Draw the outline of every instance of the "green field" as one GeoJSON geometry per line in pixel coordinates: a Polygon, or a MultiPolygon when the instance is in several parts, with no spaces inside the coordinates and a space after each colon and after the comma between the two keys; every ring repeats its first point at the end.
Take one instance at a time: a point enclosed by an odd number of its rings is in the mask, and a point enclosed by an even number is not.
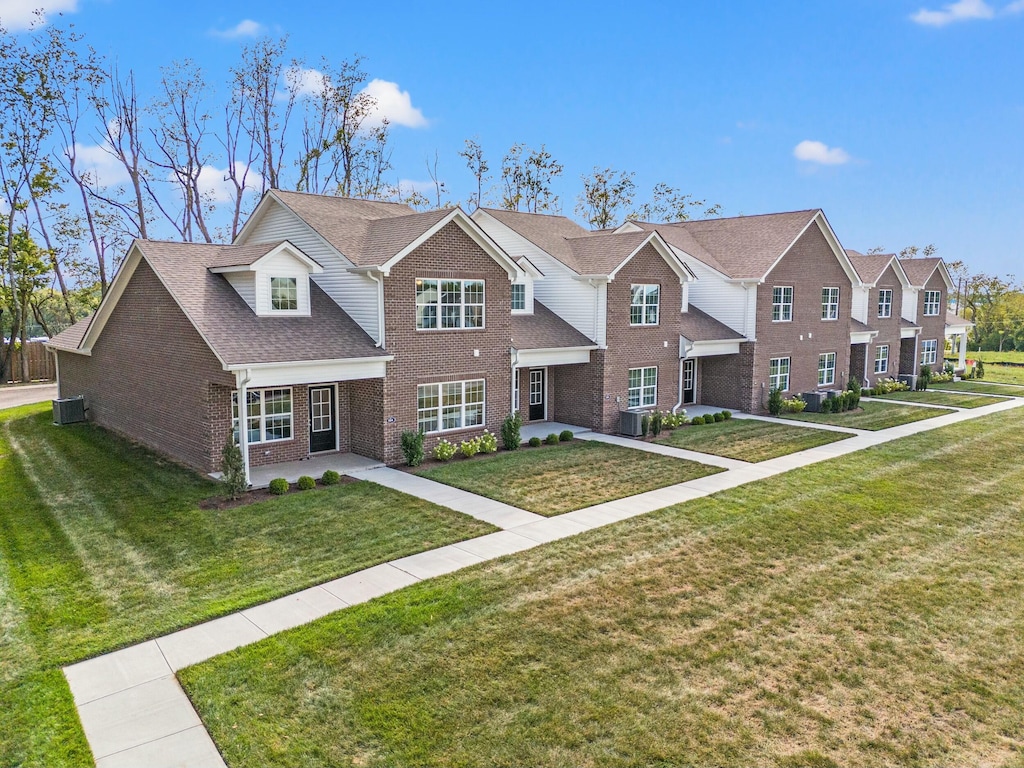
{"type": "Polygon", "coordinates": [[[1005,402],[1005,398],[979,394],[927,390],[925,391],[902,391],[876,396],[881,399],[889,401],[916,402],[958,408],[973,408],[1005,402]]]}
{"type": "Polygon", "coordinates": [[[663,434],[657,442],[676,447],[751,462],[759,462],[845,439],[851,435],[833,431],[820,430],[752,419],[735,419],[703,426],[679,428],[663,434]]]}
{"type": "Polygon", "coordinates": [[[874,431],[956,412],[950,410],[935,408],[924,408],[892,402],[866,401],[860,402],[860,409],[837,413],[813,413],[803,412],[795,414],[784,414],[781,418],[874,431]]]}

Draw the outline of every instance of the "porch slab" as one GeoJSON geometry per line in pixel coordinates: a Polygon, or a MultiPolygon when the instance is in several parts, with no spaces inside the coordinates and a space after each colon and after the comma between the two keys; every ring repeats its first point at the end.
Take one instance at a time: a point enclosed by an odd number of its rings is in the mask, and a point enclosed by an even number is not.
{"type": "MultiPolygon", "coordinates": [[[[333,470],[343,475],[351,475],[355,472],[364,471],[385,466],[383,462],[352,453],[327,453],[313,456],[304,460],[254,467],[250,467],[250,482],[253,489],[267,488],[271,480],[284,477],[290,484],[296,482],[299,477],[306,475],[318,479],[327,470],[333,470]]],[[[214,479],[220,479],[223,473],[218,472],[208,475],[214,479]]]]}
{"type": "Polygon", "coordinates": [[[522,443],[526,443],[533,437],[537,437],[542,440],[552,433],[559,434],[563,431],[568,430],[572,431],[574,435],[591,432],[590,428],[552,421],[543,421],[541,422],[533,422],[525,424],[521,427],[520,434],[522,443]]]}

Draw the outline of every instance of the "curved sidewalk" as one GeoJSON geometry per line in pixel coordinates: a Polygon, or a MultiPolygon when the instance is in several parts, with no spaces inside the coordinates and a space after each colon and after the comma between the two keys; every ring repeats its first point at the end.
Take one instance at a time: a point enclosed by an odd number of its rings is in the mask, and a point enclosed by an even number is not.
{"type": "Polygon", "coordinates": [[[603,434],[583,433],[578,438],[623,445],[639,450],[694,460],[725,469],[720,473],[548,518],[398,470],[380,468],[357,472],[356,476],[417,496],[489,522],[504,530],[385,563],[245,610],[63,668],[97,765],[103,768],[126,768],[143,765],[155,768],[219,768],[226,765],[174,674],[177,670],[429,578],[703,496],[918,433],[1024,406],[1024,396],[874,432],[856,431],[852,438],[755,464],[603,434]]]}

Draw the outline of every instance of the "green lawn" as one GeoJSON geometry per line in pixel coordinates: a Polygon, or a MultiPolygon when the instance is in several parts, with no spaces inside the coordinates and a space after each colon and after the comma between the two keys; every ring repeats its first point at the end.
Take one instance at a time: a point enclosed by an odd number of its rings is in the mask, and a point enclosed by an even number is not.
{"type": "Polygon", "coordinates": [[[985,372],[985,380],[999,383],[1024,385],[1024,367],[991,365],[986,365],[985,372]]]}
{"type": "Polygon", "coordinates": [[[976,380],[964,380],[956,382],[939,382],[929,385],[938,390],[948,390],[998,395],[1024,397],[1024,388],[1019,388],[1009,385],[976,380]]]}
{"type": "MultiPolygon", "coordinates": [[[[966,356],[968,360],[983,360],[987,369],[990,363],[1008,362],[1019,363],[1024,363],[1024,351],[1006,351],[1002,352],[991,350],[984,351],[968,351],[966,356]]],[[[947,359],[955,364],[958,362],[958,358],[952,357],[947,359]]]]}
{"type": "Polygon", "coordinates": [[[577,765],[868,766],[1020,765],[1024,735],[1024,600],[1024,410],[1014,411],[903,439],[575,537],[415,586],[185,670],[180,677],[230,766],[577,765]],[[955,503],[936,495],[956,465],[955,503]]]}
{"type": "Polygon", "coordinates": [[[500,453],[467,461],[454,461],[420,470],[419,475],[542,515],[551,516],[698,478],[723,471],[719,468],[604,443],[577,440],[570,443],[500,453]]]}
{"type": "Polygon", "coordinates": [[[988,396],[983,394],[962,393],[954,393],[938,391],[900,391],[878,396],[881,399],[892,401],[917,402],[959,408],[976,408],[1001,402],[1005,402],[1005,398],[988,396]]]}
{"type": "Polygon", "coordinates": [[[825,414],[814,413],[784,414],[782,418],[794,419],[814,423],[821,423],[872,431],[875,431],[956,412],[948,409],[932,408],[925,408],[895,403],[861,401],[860,410],[825,414]]]}
{"type": "Polygon", "coordinates": [[[759,462],[845,439],[852,435],[831,431],[819,430],[751,419],[733,419],[711,425],[680,428],[663,434],[657,441],[671,446],[751,462],[759,462]]]}
{"type": "Polygon", "coordinates": [[[0,765],[92,764],[59,666],[279,596],[374,564],[495,530],[473,519],[369,483],[357,483],[292,495],[226,511],[201,511],[197,502],[220,491],[214,483],[159,459],[89,425],[54,428],[47,404],[0,411],[0,714],[0,765]]]}

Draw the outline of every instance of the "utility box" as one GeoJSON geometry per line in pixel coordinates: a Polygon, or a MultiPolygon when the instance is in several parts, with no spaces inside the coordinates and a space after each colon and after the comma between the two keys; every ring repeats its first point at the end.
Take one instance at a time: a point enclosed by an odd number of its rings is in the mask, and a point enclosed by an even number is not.
{"type": "Polygon", "coordinates": [[[642,435],[642,420],[646,413],[642,411],[620,411],[620,425],[619,430],[620,434],[632,437],[638,437],[642,435]]]}
{"type": "Polygon", "coordinates": [[[908,385],[911,390],[915,390],[918,376],[913,374],[901,374],[898,376],[898,380],[903,383],[908,385]]]}
{"type": "Polygon", "coordinates": [[[822,391],[812,391],[801,393],[800,397],[806,402],[805,411],[813,413],[817,413],[821,411],[821,402],[826,399],[827,393],[822,391]]]}
{"type": "Polygon", "coordinates": [[[53,422],[57,425],[63,425],[83,422],[86,421],[84,396],[79,396],[70,398],[56,399],[52,400],[53,414],[53,422]]]}

